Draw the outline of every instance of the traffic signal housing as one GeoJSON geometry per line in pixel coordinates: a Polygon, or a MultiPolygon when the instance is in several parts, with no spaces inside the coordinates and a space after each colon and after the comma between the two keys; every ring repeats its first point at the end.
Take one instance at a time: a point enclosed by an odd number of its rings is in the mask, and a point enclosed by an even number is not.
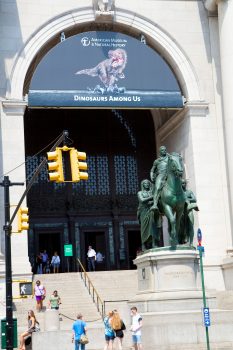
{"type": "Polygon", "coordinates": [[[47,152],[47,156],[49,163],[48,161],[49,180],[52,181],[60,183],[60,182],[64,182],[63,164],[62,157],[62,148],[57,147],[55,151],[49,152],[47,152]]]}
{"type": "Polygon", "coordinates": [[[21,207],[23,208],[19,208],[18,213],[18,232],[22,232],[23,230],[27,230],[29,229],[29,225],[28,223],[29,219],[28,212],[28,208],[26,207],[21,207]]]}
{"type": "Polygon", "coordinates": [[[72,182],[78,182],[81,180],[88,180],[88,173],[86,172],[87,168],[87,163],[82,161],[84,160],[85,162],[86,158],[86,153],[77,151],[75,148],[71,148],[70,151],[70,160],[71,170],[72,182]]]}

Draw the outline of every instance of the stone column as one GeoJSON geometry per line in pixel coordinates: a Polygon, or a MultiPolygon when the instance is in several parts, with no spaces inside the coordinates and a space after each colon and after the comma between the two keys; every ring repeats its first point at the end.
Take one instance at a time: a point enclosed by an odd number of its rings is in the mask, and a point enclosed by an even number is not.
{"type": "Polygon", "coordinates": [[[223,104],[224,122],[225,137],[226,153],[226,157],[228,169],[229,193],[231,208],[231,224],[232,236],[233,234],[233,221],[232,217],[233,205],[233,139],[233,100],[232,96],[233,88],[233,40],[232,31],[233,9],[233,2],[224,0],[225,1],[218,1],[219,34],[220,40],[221,73],[222,77],[223,104]]]}
{"type": "Polygon", "coordinates": [[[230,0],[205,0],[204,3],[207,10],[211,13],[218,12],[219,39],[220,43],[221,74],[222,84],[223,119],[225,138],[225,154],[227,166],[228,184],[228,188],[230,207],[231,228],[232,240],[233,242],[233,220],[232,216],[233,208],[233,159],[232,155],[233,145],[233,101],[232,97],[233,85],[233,41],[232,30],[233,8],[233,2],[230,0]]]}
{"type": "MultiPolygon", "coordinates": [[[[26,182],[25,171],[24,127],[24,121],[23,117],[26,106],[26,101],[2,100],[0,114],[1,119],[0,148],[0,174],[9,176],[10,181],[15,182],[26,182]]],[[[26,230],[21,233],[14,233],[17,229],[17,216],[13,223],[12,228],[11,248],[12,252],[12,270],[13,276],[16,275],[18,280],[21,276],[25,278],[31,276],[31,272],[28,257],[28,249],[27,234],[26,230]]],[[[12,215],[16,205],[17,205],[25,189],[25,186],[12,186],[10,189],[10,195],[11,215],[12,215]]],[[[2,199],[0,205],[0,226],[4,226],[4,204],[2,199]]],[[[5,247],[5,242],[4,235],[2,232],[0,243],[0,250],[4,257],[5,247]]],[[[16,294],[19,294],[18,287],[13,284],[13,295],[16,288],[16,294]]],[[[3,189],[2,191],[2,197],[3,199],[3,189]]]]}

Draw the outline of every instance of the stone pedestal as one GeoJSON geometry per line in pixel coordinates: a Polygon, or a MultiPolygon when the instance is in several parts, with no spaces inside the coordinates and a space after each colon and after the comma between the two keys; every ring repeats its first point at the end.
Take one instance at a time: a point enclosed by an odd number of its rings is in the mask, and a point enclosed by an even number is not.
{"type": "Polygon", "coordinates": [[[54,309],[47,309],[45,313],[45,331],[56,331],[60,329],[59,315],[59,311],[54,309]]]}
{"type": "MultiPolygon", "coordinates": [[[[150,350],[157,348],[162,350],[181,349],[201,349],[205,348],[205,327],[203,326],[202,309],[203,305],[201,283],[199,267],[199,254],[196,250],[182,246],[178,246],[175,250],[168,247],[152,249],[138,256],[133,262],[137,265],[138,275],[138,291],[134,298],[129,302],[129,307],[136,306],[143,319],[143,344],[145,349],[150,350]]],[[[225,349],[225,343],[228,347],[233,345],[233,327],[232,323],[233,319],[232,311],[222,310],[217,309],[216,296],[215,291],[207,291],[206,292],[207,303],[210,309],[211,321],[211,327],[209,327],[210,341],[214,345],[214,349],[225,349]],[[224,340],[221,334],[224,327],[224,340]]]]}
{"type": "MultiPolygon", "coordinates": [[[[137,265],[138,273],[138,292],[133,301],[141,302],[143,306],[141,310],[145,312],[162,311],[187,310],[201,309],[202,305],[202,293],[200,281],[200,276],[198,259],[199,255],[196,250],[183,247],[178,247],[175,249],[165,247],[152,250],[138,256],[133,262],[137,265]]],[[[211,307],[215,306],[215,297],[207,295],[211,307]]]]}

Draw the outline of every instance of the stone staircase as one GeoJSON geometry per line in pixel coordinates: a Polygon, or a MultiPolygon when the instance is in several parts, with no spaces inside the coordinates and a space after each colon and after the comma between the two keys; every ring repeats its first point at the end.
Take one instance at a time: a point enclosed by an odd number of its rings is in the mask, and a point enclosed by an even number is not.
{"type": "Polygon", "coordinates": [[[36,314],[36,303],[35,298],[20,299],[19,301],[15,301],[15,316],[17,317],[18,325],[18,332],[27,327],[27,310],[33,309],[39,322],[41,330],[44,330],[44,313],[48,305],[49,296],[51,295],[54,290],[57,290],[61,298],[60,312],[61,316],[60,329],[65,330],[70,330],[73,322],[76,318],[77,313],[80,312],[84,314],[86,322],[100,321],[101,317],[86,288],[81,278],[79,273],[69,273],[65,274],[56,274],[34,275],[34,281],[40,280],[46,289],[46,298],[44,301],[44,308],[42,312],[36,314]]]}
{"type": "MultiPolygon", "coordinates": [[[[44,310],[39,313],[35,313],[37,318],[40,323],[41,332],[37,333],[33,335],[33,350],[46,348],[53,350],[53,344],[55,340],[56,350],[65,350],[73,349],[73,345],[70,342],[72,325],[78,312],[82,313],[87,324],[90,343],[86,346],[86,350],[91,349],[96,350],[103,349],[104,343],[104,329],[101,317],[96,306],[93,302],[92,297],[85,286],[80,273],[64,273],[60,274],[34,275],[34,281],[39,279],[46,289],[46,298],[44,302],[44,310]],[[61,297],[61,303],[59,311],[60,315],[60,331],[52,331],[48,332],[44,331],[44,319],[49,297],[55,289],[61,297]]],[[[106,312],[113,309],[117,308],[126,324],[130,325],[129,309],[126,301],[133,297],[137,289],[137,282],[136,271],[101,271],[88,273],[90,278],[101,298],[105,303],[106,312]]],[[[14,317],[17,317],[18,325],[18,334],[27,329],[27,311],[31,309],[36,311],[36,303],[34,298],[16,300],[14,304],[15,306],[14,317]]],[[[125,345],[124,349],[129,349],[131,342],[130,332],[126,332],[126,336],[124,340],[125,345]]]]}

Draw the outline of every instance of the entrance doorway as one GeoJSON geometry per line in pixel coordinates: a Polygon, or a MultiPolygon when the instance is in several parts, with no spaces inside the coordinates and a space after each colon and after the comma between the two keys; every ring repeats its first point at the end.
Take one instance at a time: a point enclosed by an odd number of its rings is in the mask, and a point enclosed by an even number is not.
{"type": "Polygon", "coordinates": [[[128,230],[127,233],[128,238],[127,242],[128,246],[128,268],[131,269],[136,269],[136,265],[134,265],[133,260],[136,258],[137,252],[141,250],[141,237],[140,230],[128,230]]]}
{"type": "Polygon", "coordinates": [[[106,234],[104,230],[97,231],[95,230],[86,230],[82,232],[82,237],[83,243],[82,245],[84,248],[81,253],[82,259],[83,262],[86,269],[87,269],[87,255],[88,247],[91,246],[96,252],[96,253],[100,252],[101,253],[103,257],[103,261],[101,262],[97,262],[96,260],[96,270],[99,271],[107,270],[108,269],[108,265],[107,261],[108,261],[107,257],[106,238],[106,234]]]}
{"type": "Polygon", "coordinates": [[[41,232],[39,233],[38,234],[38,240],[37,247],[39,247],[39,252],[44,252],[42,251],[46,250],[49,257],[50,262],[51,260],[53,255],[56,250],[59,256],[60,256],[61,262],[60,268],[60,272],[62,272],[62,268],[61,249],[61,236],[59,232],[41,232]]]}

